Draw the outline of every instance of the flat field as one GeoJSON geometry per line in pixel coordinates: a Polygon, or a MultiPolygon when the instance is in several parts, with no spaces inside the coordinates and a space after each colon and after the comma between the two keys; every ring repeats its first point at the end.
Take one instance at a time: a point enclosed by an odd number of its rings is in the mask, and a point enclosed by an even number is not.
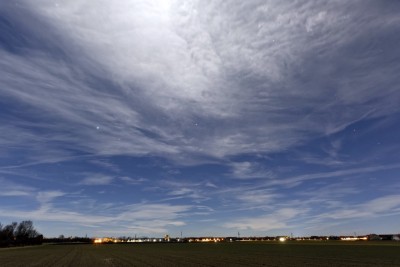
{"type": "Polygon", "coordinates": [[[131,244],[69,245],[45,245],[33,247],[13,248],[0,249],[0,266],[4,267],[9,266],[72,266],[76,267],[83,266],[203,266],[400,266],[400,242],[337,242],[333,241],[327,242],[303,242],[292,241],[288,242],[256,242],[210,243],[131,244]]]}

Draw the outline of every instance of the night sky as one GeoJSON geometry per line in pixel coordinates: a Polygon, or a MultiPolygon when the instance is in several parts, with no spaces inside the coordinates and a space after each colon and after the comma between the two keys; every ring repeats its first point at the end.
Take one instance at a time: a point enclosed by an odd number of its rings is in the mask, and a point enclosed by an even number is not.
{"type": "Polygon", "coordinates": [[[46,236],[164,236],[209,236],[290,235],[400,233],[400,1],[323,1],[161,0],[81,1],[17,0],[0,2],[0,222],[4,225],[13,221],[32,220],[37,230],[46,236]]]}

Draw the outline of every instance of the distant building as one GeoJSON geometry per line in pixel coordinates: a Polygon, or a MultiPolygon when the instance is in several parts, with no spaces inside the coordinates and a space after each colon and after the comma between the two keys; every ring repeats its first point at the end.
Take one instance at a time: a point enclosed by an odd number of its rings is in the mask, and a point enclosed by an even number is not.
{"type": "Polygon", "coordinates": [[[371,234],[367,236],[368,238],[368,240],[372,241],[376,241],[381,240],[380,236],[376,234],[371,234]]]}
{"type": "Polygon", "coordinates": [[[379,235],[379,237],[382,238],[380,239],[385,241],[392,240],[393,240],[393,235],[391,234],[382,234],[384,235],[379,235]]]}
{"type": "Polygon", "coordinates": [[[167,233],[164,237],[164,241],[167,242],[171,241],[170,240],[170,238],[168,234],[167,233]]]}

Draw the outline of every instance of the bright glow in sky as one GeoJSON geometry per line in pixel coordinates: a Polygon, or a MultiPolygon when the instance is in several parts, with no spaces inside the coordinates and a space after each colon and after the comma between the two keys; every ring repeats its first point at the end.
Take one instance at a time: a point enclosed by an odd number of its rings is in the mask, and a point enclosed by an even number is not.
{"type": "Polygon", "coordinates": [[[17,0],[0,2],[0,223],[7,224],[12,221],[33,220],[37,229],[46,236],[70,235],[111,236],[173,236],[220,235],[285,235],[398,233],[400,217],[400,87],[400,3],[396,1],[266,1],[262,0],[170,1],[127,0],[115,1],[31,1],[17,0]]]}

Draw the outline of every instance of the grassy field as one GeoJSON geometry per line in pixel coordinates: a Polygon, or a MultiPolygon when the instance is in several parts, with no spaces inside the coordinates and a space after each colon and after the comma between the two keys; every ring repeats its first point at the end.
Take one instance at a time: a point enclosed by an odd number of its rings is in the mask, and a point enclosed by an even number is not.
{"type": "Polygon", "coordinates": [[[297,242],[253,242],[219,243],[152,244],[127,244],[95,245],[47,245],[32,247],[0,249],[0,266],[4,267],[9,266],[91,266],[95,267],[102,266],[400,266],[400,242],[394,242],[297,242]]]}

